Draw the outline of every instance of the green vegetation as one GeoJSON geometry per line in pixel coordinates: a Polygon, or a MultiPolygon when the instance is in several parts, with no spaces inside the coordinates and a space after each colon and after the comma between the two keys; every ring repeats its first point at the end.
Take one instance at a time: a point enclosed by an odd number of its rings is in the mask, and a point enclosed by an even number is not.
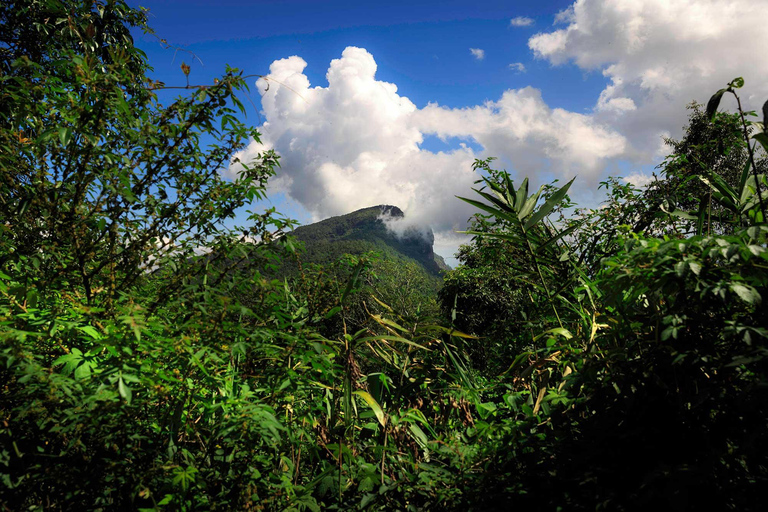
{"type": "Polygon", "coordinates": [[[384,205],[366,208],[346,215],[331,218],[311,225],[299,227],[290,234],[296,239],[306,244],[302,257],[303,262],[323,264],[331,263],[345,254],[363,254],[374,250],[389,259],[397,259],[401,261],[411,260],[421,266],[425,272],[437,278],[448,268],[441,256],[434,253],[432,247],[434,237],[429,227],[422,231],[414,227],[399,235],[388,229],[379,218],[401,219],[405,217],[400,209],[393,206],[384,205]]]}
{"type": "Polygon", "coordinates": [[[247,163],[237,181],[223,180],[220,170],[249,137],[259,138],[236,117],[246,82],[242,72],[231,68],[213,85],[191,88],[169,105],[160,104],[144,55],[133,46],[130,30],[146,30],[146,14],[121,2],[28,1],[0,4],[0,503],[5,510],[508,510],[515,506],[549,510],[709,509],[758,510],[768,493],[768,310],[762,302],[768,292],[766,137],[753,112],[716,113],[720,98],[743,87],[739,78],[717,93],[704,112],[695,106],[684,140],[675,141],[655,183],[642,190],[610,178],[604,208],[574,211],[566,186],[549,185],[534,193],[486,160],[476,162],[480,186],[465,199],[479,210],[471,222],[472,242],[460,250],[460,267],[445,274],[445,286],[435,295],[438,271],[429,240],[419,243],[390,235],[379,221],[380,206],[289,232],[293,224],[272,211],[250,214],[247,227],[224,228],[238,209],[264,197],[266,184],[279,160],[272,153],[247,163]]]}

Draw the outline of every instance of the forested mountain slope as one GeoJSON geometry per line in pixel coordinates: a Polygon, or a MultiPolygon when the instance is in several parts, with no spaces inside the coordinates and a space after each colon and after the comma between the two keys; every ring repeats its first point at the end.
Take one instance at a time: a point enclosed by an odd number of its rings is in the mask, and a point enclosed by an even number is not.
{"type": "Polygon", "coordinates": [[[449,269],[442,257],[434,253],[433,248],[434,236],[430,228],[404,228],[401,235],[388,228],[384,221],[395,224],[405,221],[403,212],[397,206],[381,205],[366,208],[344,215],[330,218],[310,225],[300,227],[291,233],[295,238],[304,243],[305,250],[301,257],[303,262],[310,263],[326,264],[334,261],[344,254],[358,255],[371,251],[377,251],[386,259],[402,259],[416,261],[431,277],[439,277],[442,272],[449,269]]]}

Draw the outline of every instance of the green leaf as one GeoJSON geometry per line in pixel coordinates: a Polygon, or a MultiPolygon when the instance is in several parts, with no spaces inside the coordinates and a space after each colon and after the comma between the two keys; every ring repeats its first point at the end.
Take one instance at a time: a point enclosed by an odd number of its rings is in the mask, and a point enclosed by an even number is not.
{"type": "Polygon", "coordinates": [[[329,319],[341,311],[341,306],[338,306],[331,308],[324,316],[325,319],[329,319]]]}
{"type": "Polygon", "coordinates": [[[99,339],[99,336],[100,338],[98,331],[92,326],[88,325],[86,326],[82,326],[78,328],[81,331],[95,339],[99,339]]]}
{"type": "Polygon", "coordinates": [[[58,134],[62,145],[66,147],[71,139],[72,135],[72,130],[68,127],[63,127],[58,129],[58,134]]]}
{"type": "Polygon", "coordinates": [[[761,132],[752,136],[752,138],[758,141],[763,147],[766,152],[768,152],[768,134],[765,132],[761,132]]]}
{"type": "Polygon", "coordinates": [[[723,95],[728,89],[719,89],[710,99],[707,104],[706,111],[706,115],[710,122],[714,121],[715,116],[721,100],[723,95]]]}
{"type": "Polygon", "coordinates": [[[511,215],[515,213],[512,206],[507,200],[500,197],[496,197],[481,190],[473,189],[472,190],[486,199],[490,202],[497,206],[500,210],[505,212],[511,215]]]}
{"type": "Polygon", "coordinates": [[[536,253],[541,253],[546,248],[557,241],[567,236],[580,227],[581,223],[579,223],[559,232],[555,235],[551,237],[543,243],[539,245],[536,249],[536,253]]]}
{"type": "Polygon", "coordinates": [[[668,213],[671,215],[686,220],[695,221],[699,218],[691,213],[680,210],[675,210],[671,212],[668,213]]]}
{"type": "Polygon", "coordinates": [[[121,375],[118,380],[118,389],[120,396],[124,398],[127,404],[130,405],[132,398],[132,391],[125,383],[121,375]]]}
{"type": "Polygon", "coordinates": [[[380,424],[384,427],[386,426],[387,419],[383,410],[376,400],[367,392],[363,391],[355,391],[354,393],[362,398],[372,410],[376,416],[380,424]]]}
{"type": "Polygon", "coordinates": [[[537,192],[537,193],[532,195],[526,200],[524,205],[520,209],[518,215],[521,220],[527,217],[535,207],[537,203],[540,196],[544,189],[543,185],[537,192]]]}
{"type": "Polygon", "coordinates": [[[363,267],[365,266],[365,262],[362,260],[360,260],[355,268],[351,277],[344,291],[340,300],[340,304],[344,304],[346,299],[356,284],[363,267]]]}
{"type": "Polygon", "coordinates": [[[428,439],[426,435],[423,431],[418,425],[412,423],[408,426],[415,441],[419,444],[422,449],[427,450],[428,448],[428,439]]]}
{"type": "Polygon", "coordinates": [[[525,223],[524,228],[527,231],[542,219],[551,213],[563,199],[566,195],[570,187],[575,180],[575,177],[554,193],[539,210],[534,213],[525,223]]]}
{"type": "Polygon", "coordinates": [[[374,336],[362,338],[358,340],[359,342],[376,341],[381,340],[394,341],[407,344],[424,350],[431,350],[419,344],[404,338],[396,336],[384,335],[380,335],[378,336],[374,336]]]}
{"type": "Polygon", "coordinates": [[[91,362],[85,362],[76,368],[74,373],[74,377],[79,380],[85,379],[91,375],[91,362]]]}
{"type": "Polygon", "coordinates": [[[409,331],[395,322],[388,319],[384,318],[377,314],[378,315],[371,315],[371,318],[378,323],[384,326],[390,327],[403,332],[407,332],[409,331]]]}
{"type": "Polygon", "coordinates": [[[741,299],[750,304],[756,304],[761,301],[761,297],[757,290],[750,286],[737,283],[731,283],[730,286],[731,290],[737,294],[741,299]]]}
{"type": "Polygon", "coordinates": [[[747,182],[750,176],[750,172],[751,160],[747,159],[744,167],[741,174],[739,184],[739,188],[740,202],[742,203],[746,200],[748,196],[749,190],[747,186],[747,182]]]}
{"type": "Polygon", "coordinates": [[[513,223],[517,222],[517,218],[503,211],[496,208],[491,207],[481,202],[459,196],[455,196],[455,197],[472,205],[497,217],[499,217],[509,221],[513,223]]]}
{"type": "Polygon", "coordinates": [[[529,187],[528,178],[526,177],[523,181],[517,192],[515,200],[515,206],[519,214],[522,209],[528,197],[528,191],[529,187]]]}

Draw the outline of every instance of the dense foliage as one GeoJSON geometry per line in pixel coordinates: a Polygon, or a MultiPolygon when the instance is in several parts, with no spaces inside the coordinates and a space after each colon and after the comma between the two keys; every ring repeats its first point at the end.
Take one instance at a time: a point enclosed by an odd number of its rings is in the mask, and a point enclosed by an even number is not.
{"type": "Polygon", "coordinates": [[[447,274],[438,300],[419,262],[366,253],[370,246],[350,238],[356,255],[323,253],[326,260],[303,264],[287,219],[256,207],[278,162],[270,152],[246,163],[236,181],[223,179],[220,170],[249,137],[259,139],[237,114],[246,84],[241,71],[230,68],[212,85],[189,88],[169,105],[161,104],[144,55],[132,45],[131,30],[146,30],[146,14],[119,1],[28,0],[0,4],[0,502],[7,510],[506,510],[510,508],[623,510],[656,508],[758,510],[768,493],[768,314],[763,302],[768,290],[766,136],[750,112],[716,113],[720,98],[743,87],[738,78],[716,94],[704,113],[695,107],[684,140],[675,142],[656,182],[643,190],[610,178],[604,208],[574,211],[566,186],[546,186],[534,193],[486,160],[476,162],[480,186],[470,201],[479,211],[471,222],[472,242],[460,250],[460,266],[447,274]],[[247,204],[253,209],[246,227],[225,228],[247,204]],[[289,260],[300,266],[294,275],[273,279],[289,260]]]}

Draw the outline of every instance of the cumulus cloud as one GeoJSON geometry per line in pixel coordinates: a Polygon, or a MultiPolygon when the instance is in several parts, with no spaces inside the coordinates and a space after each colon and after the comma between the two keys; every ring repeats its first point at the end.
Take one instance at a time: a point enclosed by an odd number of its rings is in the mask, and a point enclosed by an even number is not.
{"type": "MultiPolygon", "coordinates": [[[[273,192],[282,192],[299,202],[317,219],[347,213],[356,209],[382,204],[396,205],[404,211],[409,222],[426,224],[435,229],[437,241],[452,240],[451,231],[462,228],[475,210],[453,196],[471,194],[470,188],[478,177],[472,170],[474,159],[497,155],[508,169],[534,176],[542,168],[551,170],[557,177],[569,177],[577,173],[586,178],[599,176],[607,160],[621,154],[628,143],[621,135],[596,122],[592,116],[548,107],[538,90],[530,87],[506,91],[498,100],[467,108],[449,108],[433,103],[421,109],[399,93],[396,85],[375,79],[377,66],[373,56],[363,48],[347,47],[340,58],[331,62],[326,75],[328,86],[312,86],[304,73],[307,63],[298,56],[273,61],[268,78],[257,81],[266,121],[261,129],[263,143],[250,145],[235,157],[247,162],[266,149],[274,149],[281,157],[281,167],[271,184],[273,192]],[[426,136],[434,136],[457,143],[453,150],[433,152],[422,147],[426,136]]],[[[237,165],[231,165],[230,172],[237,173],[237,165]]]]}
{"type": "MultiPolygon", "coordinates": [[[[736,76],[744,76],[747,84],[743,92],[748,105],[754,109],[768,97],[768,62],[757,47],[765,47],[765,24],[768,0],[579,0],[557,15],[556,22],[564,27],[532,36],[529,45],[535,56],[557,65],[571,62],[583,69],[600,71],[610,81],[596,100],[595,107],[596,119],[615,127],[632,141],[637,155],[653,158],[662,133],[679,134],[688,114],[682,106],[694,100],[705,103],[712,94],[736,76]]],[[[733,106],[724,102],[724,108],[733,106]]]]}
{"type": "Polygon", "coordinates": [[[622,178],[623,181],[632,185],[638,188],[643,188],[645,187],[654,181],[654,177],[646,173],[641,172],[637,171],[632,173],[627,176],[622,178]]]}
{"type": "Polygon", "coordinates": [[[474,48],[470,48],[470,52],[474,58],[475,57],[478,60],[483,60],[485,57],[485,51],[482,49],[474,48]]]}
{"type": "Polygon", "coordinates": [[[511,19],[510,22],[510,26],[515,27],[524,27],[533,25],[534,21],[532,18],[524,16],[518,16],[511,19]]]}
{"type": "Polygon", "coordinates": [[[518,73],[523,73],[527,70],[526,69],[524,64],[520,62],[516,62],[514,63],[510,63],[509,66],[510,69],[517,72],[518,73]]]}

